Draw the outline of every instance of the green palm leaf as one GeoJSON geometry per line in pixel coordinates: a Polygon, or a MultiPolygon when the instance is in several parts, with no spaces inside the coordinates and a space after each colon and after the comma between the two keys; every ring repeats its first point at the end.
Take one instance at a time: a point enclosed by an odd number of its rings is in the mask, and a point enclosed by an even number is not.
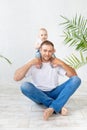
{"type": "Polygon", "coordinates": [[[60,16],[63,18],[63,22],[61,23],[60,24],[60,25],[64,25],[64,32],[63,30],[64,36],[63,34],[64,38],[64,39],[65,46],[67,44],[70,46],[68,47],[73,46],[76,48],[74,49],[80,52],[80,58],[79,58],[73,54],[69,57],[68,56],[65,60],[68,64],[76,69],[77,69],[85,64],[87,64],[87,57],[84,56],[82,52],[87,52],[87,19],[86,19],[80,15],[81,16],[77,16],[77,13],[76,16],[74,18],[70,19],[67,18],[63,16],[60,16]]]}
{"type": "Polygon", "coordinates": [[[67,18],[63,16],[60,16],[63,18],[64,22],[63,22],[59,25],[64,25],[64,35],[65,39],[64,40],[65,44],[68,44],[70,46],[74,46],[76,50],[87,51],[87,19],[86,19],[80,15],[78,18],[76,14],[75,18],[74,18],[70,20],[67,18]]]}
{"type": "Polygon", "coordinates": [[[0,58],[4,59],[5,60],[10,64],[12,64],[10,60],[7,58],[1,55],[0,54],[0,58]]]}
{"type": "Polygon", "coordinates": [[[83,58],[85,57],[83,55],[81,51],[80,54],[80,59],[73,54],[69,57],[66,57],[68,58],[64,60],[72,67],[76,69],[77,69],[86,64],[87,64],[87,57],[83,58]]]}

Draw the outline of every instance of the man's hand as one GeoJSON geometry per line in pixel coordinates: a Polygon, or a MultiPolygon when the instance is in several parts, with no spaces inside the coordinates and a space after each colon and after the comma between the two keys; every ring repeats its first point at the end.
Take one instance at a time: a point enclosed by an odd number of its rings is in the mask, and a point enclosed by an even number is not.
{"type": "Polygon", "coordinates": [[[64,69],[66,70],[66,75],[69,77],[77,75],[77,74],[74,68],[71,67],[65,63],[61,60],[57,58],[53,58],[52,61],[53,66],[55,67],[56,66],[60,66],[64,69]]]}

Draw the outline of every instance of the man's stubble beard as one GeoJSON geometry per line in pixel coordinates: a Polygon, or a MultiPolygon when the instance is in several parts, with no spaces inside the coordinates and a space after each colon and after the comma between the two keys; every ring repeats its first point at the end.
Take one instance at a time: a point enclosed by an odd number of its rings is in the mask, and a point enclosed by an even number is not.
{"type": "Polygon", "coordinates": [[[42,57],[41,58],[42,63],[43,62],[47,62],[51,61],[52,57],[48,58],[49,59],[42,57]]]}

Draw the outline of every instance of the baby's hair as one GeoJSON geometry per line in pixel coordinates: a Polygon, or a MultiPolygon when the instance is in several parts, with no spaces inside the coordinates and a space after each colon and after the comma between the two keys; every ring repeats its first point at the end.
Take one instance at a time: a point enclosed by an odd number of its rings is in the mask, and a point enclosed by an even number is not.
{"type": "Polygon", "coordinates": [[[41,28],[39,29],[47,32],[48,31],[44,28],[41,28]]]}

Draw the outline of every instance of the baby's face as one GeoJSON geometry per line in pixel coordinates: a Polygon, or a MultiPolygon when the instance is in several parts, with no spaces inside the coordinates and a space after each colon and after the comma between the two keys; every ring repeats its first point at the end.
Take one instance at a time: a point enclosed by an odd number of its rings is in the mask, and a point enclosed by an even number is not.
{"type": "Polygon", "coordinates": [[[43,30],[40,30],[39,34],[39,38],[40,38],[42,42],[46,40],[47,40],[48,36],[47,31],[43,30]]]}

